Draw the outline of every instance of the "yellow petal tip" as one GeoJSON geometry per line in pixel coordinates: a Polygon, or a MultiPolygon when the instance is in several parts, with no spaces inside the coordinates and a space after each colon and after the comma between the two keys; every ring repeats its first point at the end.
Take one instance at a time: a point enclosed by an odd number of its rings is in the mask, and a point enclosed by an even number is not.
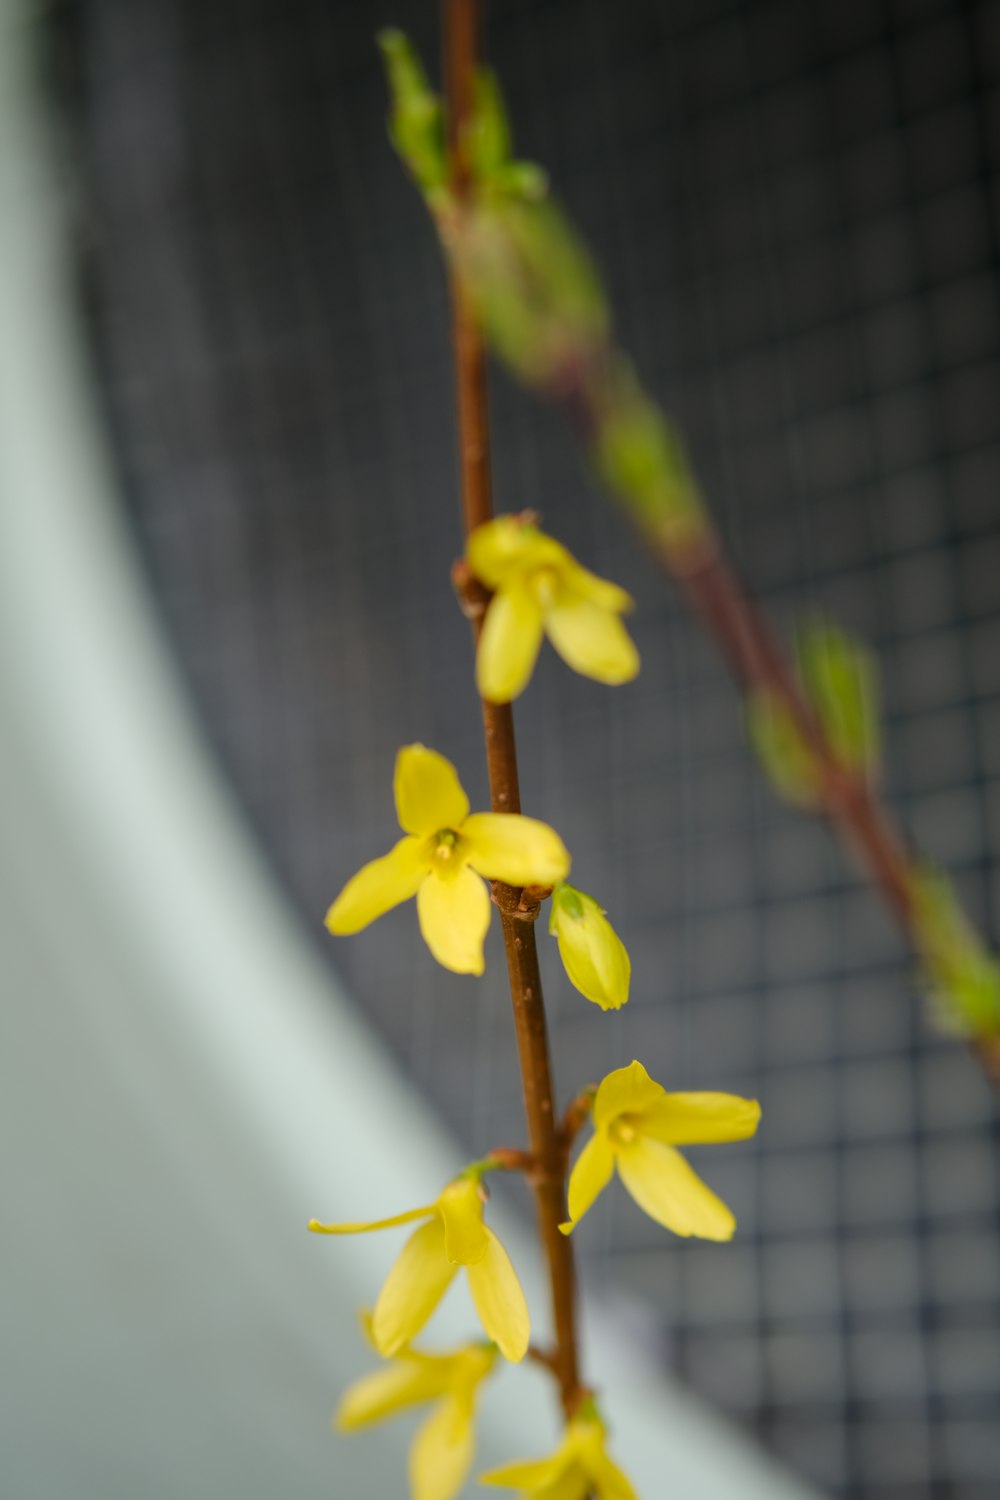
{"type": "Polygon", "coordinates": [[[390,1358],[399,1352],[406,1342],[404,1338],[398,1337],[390,1338],[380,1337],[373,1327],[372,1339],[376,1352],[384,1358],[390,1358]]]}
{"type": "Polygon", "coordinates": [[[508,704],[516,699],[524,689],[519,689],[515,692],[508,691],[487,676],[476,671],[476,685],[480,698],[491,704],[502,706],[508,704]]]}
{"type": "Polygon", "coordinates": [[[450,972],[457,974],[481,978],[485,971],[485,960],[481,958],[478,963],[453,961],[447,962],[436,952],[434,956],[439,964],[450,972]]]}

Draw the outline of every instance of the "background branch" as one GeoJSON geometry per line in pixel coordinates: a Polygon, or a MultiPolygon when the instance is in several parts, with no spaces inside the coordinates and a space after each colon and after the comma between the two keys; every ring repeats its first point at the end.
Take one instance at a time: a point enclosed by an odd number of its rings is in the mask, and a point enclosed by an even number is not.
{"type": "MultiPolygon", "coordinates": [[[[485,400],[479,335],[523,383],[567,408],[600,476],[714,638],[746,695],[750,733],[765,769],[781,795],[824,816],[865,868],[912,945],[944,1023],[964,1036],[995,1083],[1000,1082],[1000,966],[966,918],[952,883],[910,848],[875,788],[877,721],[873,700],[874,671],[863,647],[832,626],[800,636],[798,672],[729,562],[675,427],[643,388],[634,369],[614,343],[610,308],[589,253],[549,197],[543,171],[512,157],[510,132],[496,81],[469,68],[449,74],[452,177],[448,175],[435,129],[437,102],[406,39],[396,34],[383,43],[388,55],[396,147],[421,187],[450,262],[457,313],[456,333],[467,530],[489,516],[488,488],[480,494],[488,462],[485,430],[473,410],[485,400]]],[[[513,810],[517,793],[510,714],[486,709],[485,721],[496,805],[513,810]]],[[[457,0],[449,7],[452,59],[474,56],[475,7],[457,0]]],[[[476,625],[486,601],[460,569],[454,579],[464,609],[476,625]]]]}

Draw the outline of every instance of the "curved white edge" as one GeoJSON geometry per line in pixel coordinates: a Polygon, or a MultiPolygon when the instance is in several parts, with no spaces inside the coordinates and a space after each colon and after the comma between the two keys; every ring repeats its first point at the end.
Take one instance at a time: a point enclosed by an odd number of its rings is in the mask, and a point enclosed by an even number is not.
{"type": "MultiPolygon", "coordinates": [[[[461,1163],[456,1148],[318,961],[265,867],[191,717],[125,532],[93,402],[65,251],[64,202],[33,75],[35,34],[30,7],[8,3],[0,19],[0,663],[0,793],[4,820],[0,883],[5,966],[0,1114],[10,1276],[0,1299],[0,1431],[7,1469],[24,1494],[125,1495],[401,1495],[405,1423],[334,1443],[326,1432],[326,1410],[341,1385],[369,1363],[353,1328],[354,1305],[370,1297],[400,1243],[393,1235],[324,1240],[305,1234],[307,1217],[373,1217],[427,1199],[461,1163]]],[[[646,1500],[697,1493],[699,1500],[804,1500],[807,1492],[627,1347],[614,1320],[594,1309],[588,1317],[588,1363],[605,1387],[617,1454],[646,1500]]],[[[546,1449],[557,1428],[541,1375],[507,1371],[484,1403],[481,1450],[486,1463],[546,1449]]],[[[544,1305],[532,1239],[518,1222],[499,1223],[535,1308],[544,1305]]],[[[433,1341],[464,1337],[469,1327],[462,1297],[448,1300],[433,1325],[433,1341]]]]}

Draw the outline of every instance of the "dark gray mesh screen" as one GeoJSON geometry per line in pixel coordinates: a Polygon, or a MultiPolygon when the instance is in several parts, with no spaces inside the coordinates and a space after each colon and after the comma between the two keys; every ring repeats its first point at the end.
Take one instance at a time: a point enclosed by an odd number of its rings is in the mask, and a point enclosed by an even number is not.
{"type": "MultiPolygon", "coordinates": [[[[519,1086],[497,933],[482,983],[446,974],[423,951],[410,907],[350,941],[324,941],[321,915],[346,877],[395,837],[389,784],[396,746],[420,738],[452,757],[480,805],[486,786],[468,633],[449,593],[448,569],[459,548],[445,280],[425,213],[388,147],[373,30],[386,19],[408,28],[433,60],[438,44],[433,5],[312,0],[83,0],[59,11],[80,191],[81,254],[109,417],[137,536],[206,725],[303,917],[387,1041],[473,1151],[521,1140],[519,1086]]],[[[993,853],[1000,838],[1000,315],[996,274],[1000,108],[1000,3],[496,0],[488,36],[526,155],[543,160],[606,269],[625,345],[683,424],[732,551],[781,626],[822,608],[875,645],[885,671],[889,799],[924,852],[952,868],[976,920],[998,927],[993,853]]],[[[636,684],[611,692],[569,675],[548,654],[518,711],[526,810],[550,818],[573,848],[578,881],[607,905],[634,957],[634,997],[621,1015],[603,1016],[571,990],[543,937],[558,1075],[565,1092],[638,1054],[668,1086],[732,1088],[764,1101],[757,1143],[692,1155],[741,1222],[732,1248],[680,1243],[613,1194],[577,1234],[585,1284],[631,1303],[672,1368],[832,1493],[867,1500],[986,1500],[1000,1493],[1000,1176],[993,1102],[965,1051],[928,1027],[909,961],[889,921],[822,829],[776,803],[746,750],[737,702],[720,663],[585,472],[563,422],[497,377],[493,389],[498,506],[534,506],[583,559],[634,591],[643,670],[636,684]]]]}

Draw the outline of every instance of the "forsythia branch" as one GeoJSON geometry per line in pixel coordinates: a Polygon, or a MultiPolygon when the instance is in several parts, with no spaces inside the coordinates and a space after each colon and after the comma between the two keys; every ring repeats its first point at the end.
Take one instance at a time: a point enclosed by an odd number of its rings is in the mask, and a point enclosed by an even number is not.
{"type": "MultiPolygon", "coordinates": [[[[518,1047],[530,1147],[535,1166],[533,1188],[549,1276],[555,1336],[552,1364],[566,1415],[570,1416],[580,1400],[574,1261],[570,1246],[558,1229],[564,1213],[564,1156],[557,1131],[547,1029],[534,926],[511,914],[521,904],[522,892],[496,884],[494,894],[501,916],[518,1047]]],[[[492,517],[485,355],[476,317],[461,277],[452,276],[453,335],[462,503],[465,539],[492,517]]],[[[445,66],[448,103],[448,176],[454,201],[462,202],[472,185],[468,128],[474,112],[478,11],[472,0],[445,0],[445,66]]],[[[511,706],[483,700],[483,722],[492,804],[496,812],[518,812],[520,807],[516,746],[511,706]]],[[[472,620],[478,640],[482,618],[472,620]]]]}

